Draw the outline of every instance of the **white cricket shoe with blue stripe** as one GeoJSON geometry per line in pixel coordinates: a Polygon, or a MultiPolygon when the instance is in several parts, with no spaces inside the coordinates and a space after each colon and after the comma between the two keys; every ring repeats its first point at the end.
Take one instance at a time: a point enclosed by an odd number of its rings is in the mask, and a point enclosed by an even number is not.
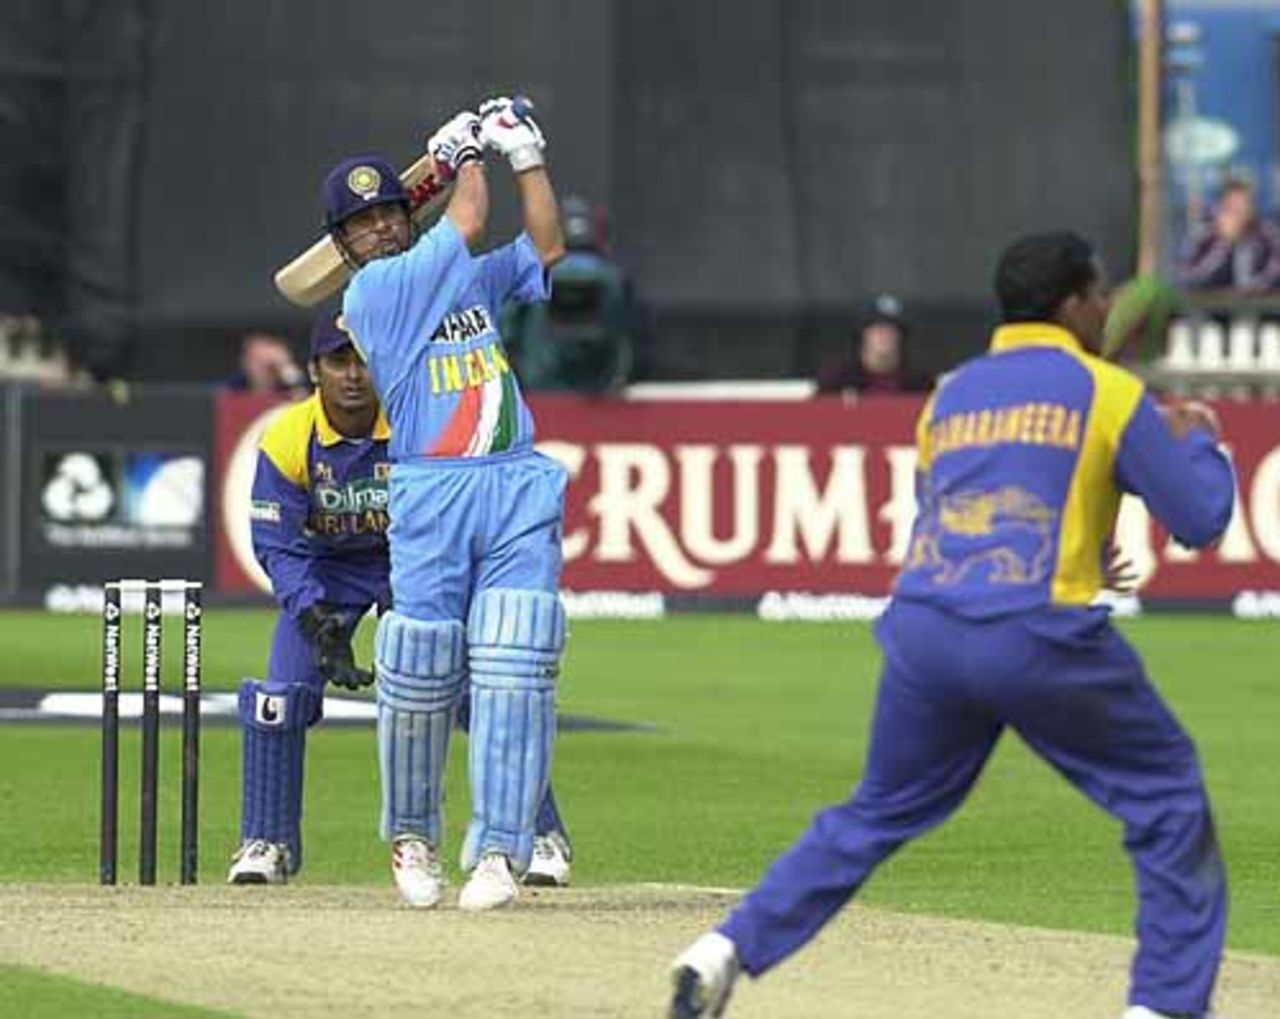
{"type": "Polygon", "coordinates": [[[700,936],[672,965],[673,994],[668,1015],[672,1019],[703,1019],[707,1017],[719,1017],[724,1014],[740,967],[734,943],[717,930],[700,936]]]}

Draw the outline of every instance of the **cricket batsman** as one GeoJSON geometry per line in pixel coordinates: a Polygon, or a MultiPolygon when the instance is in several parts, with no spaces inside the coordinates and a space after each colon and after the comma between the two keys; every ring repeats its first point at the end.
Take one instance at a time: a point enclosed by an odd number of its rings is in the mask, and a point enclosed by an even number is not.
{"type": "Polygon", "coordinates": [[[387,160],[374,154],[346,159],[323,182],[327,223],[334,242],[355,271],[343,297],[343,325],[362,354],[391,425],[390,548],[393,609],[381,615],[375,640],[383,838],[390,842],[393,877],[405,903],[424,909],[438,905],[446,883],[440,856],[442,787],[452,718],[462,696],[469,697],[469,772],[473,810],[461,857],[468,879],[458,899],[463,910],[489,910],[512,902],[532,857],[537,811],[547,789],[555,732],[555,690],[566,629],[559,588],[565,470],[533,449],[533,423],[495,325],[504,300],[541,301],[548,298],[547,272],[565,253],[556,200],[544,163],[545,140],[525,101],[496,98],[451,119],[429,139],[428,150],[453,178],[453,192],[442,219],[422,236],[414,238],[404,189],[387,160]],[[478,255],[489,209],[485,148],[504,155],[514,171],[526,228],[514,241],[478,255]]]}
{"type": "Polygon", "coordinates": [[[1148,679],[1139,656],[1112,626],[1106,609],[1091,605],[1102,584],[1106,551],[1122,493],[1136,494],[1181,544],[1202,548],[1222,536],[1233,510],[1234,479],[1209,408],[1187,403],[1162,413],[1135,376],[1098,357],[1109,303],[1104,273],[1088,242],[1066,232],[1023,237],[1002,253],[994,279],[1003,319],[987,352],[943,379],[918,424],[918,513],[906,561],[877,632],[885,658],[864,772],[851,800],[822,811],[717,930],[701,937],[675,961],[672,1017],[721,1016],[738,970],[757,978],[808,942],[895,850],[944,821],[963,802],[1004,729],[1013,729],[1044,761],[1125,826],[1124,844],[1138,877],[1137,940],[1126,1019],[1206,1018],[1222,951],[1227,908],[1226,878],[1195,745],[1148,679]]]}
{"type": "MultiPolygon", "coordinates": [[[[256,555],[269,577],[281,611],[273,640],[267,683],[246,679],[239,699],[244,735],[241,846],[235,855],[228,879],[232,884],[279,884],[297,872],[302,863],[301,828],[305,731],[320,718],[326,682],[353,690],[372,684],[372,674],[355,666],[350,641],[357,623],[373,605],[381,612],[390,607],[389,559],[386,545],[390,430],[370,382],[367,368],[331,313],[318,316],[312,333],[310,371],[317,388],[311,397],[283,411],[263,437],[252,495],[252,533],[256,555]]],[[[533,859],[525,883],[556,886],[569,884],[571,846],[549,784],[538,815],[533,859]]],[[[458,721],[465,729],[470,721],[460,710],[458,721]]]]}

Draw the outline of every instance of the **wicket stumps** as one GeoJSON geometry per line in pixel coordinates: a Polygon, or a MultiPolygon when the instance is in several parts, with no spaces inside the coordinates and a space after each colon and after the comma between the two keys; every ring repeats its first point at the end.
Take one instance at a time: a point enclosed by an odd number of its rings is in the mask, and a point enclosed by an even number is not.
{"type": "Polygon", "coordinates": [[[142,672],[140,821],[138,879],[140,885],[155,885],[158,820],[159,763],[163,596],[168,592],[181,593],[183,605],[182,694],[182,761],[180,883],[196,884],[198,863],[198,803],[202,610],[200,582],[181,580],[119,580],[103,584],[102,740],[100,858],[99,883],[112,886],[117,882],[119,778],[119,733],[122,662],[122,628],[126,594],[142,594],[142,672]]]}

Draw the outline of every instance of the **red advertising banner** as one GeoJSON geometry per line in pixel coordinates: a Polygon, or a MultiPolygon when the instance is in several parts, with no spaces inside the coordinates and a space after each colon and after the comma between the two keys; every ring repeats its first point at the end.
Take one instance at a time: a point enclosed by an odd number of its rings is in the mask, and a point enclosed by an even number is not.
{"type": "MultiPolygon", "coordinates": [[[[623,401],[544,395],[532,399],[542,450],[562,461],[571,472],[564,538],[567,590],[645,592],[701,597],[757,597],[767,592],[886,594],[907,548],[914,511],[914,426],[921,400],[882,396],[849,403],[833,397],[800,401],[623,401]]],[[[1142,598],[1232,602],[1240,596],[1280,599],[1280,588],[1280,404],[1223,402],[1217,406],[1238,472],[1237,512],[1223,541],[1213,550],[1192,554],[1167,540],[1136,500],[1126,500],[1116,536],[1143,576],[1142,598]]],[[[247,505],[255,445],[274,402],[269,399],[228,393],[219,399],[216,456],[222,517],[218,545],[218,581],[230,593],[255,590],[253,558],[248,546],[247,505]]]]}
{"type": "MultiPolygon", "coordinates": [[[[567,589],[646,590],[695,595],[756,595],[771,591],[887,593],[907,547],[914,510],[914,426],[922,400],[884,396],[848,404],[835,397],[796,402],[606,402],[559,398],[536,402],[541,448],[564,462],[572,473],[565,533],[567,589]]],[[[1152,522],[1138,499],[1126,499],[1116,538],[1140,571],[1144,599],[1230,600],[1244,592],[1280,592],[1280,404],[1223,402],[1217,406],[1239,475],[1236,514],[1217,548],[1193,554],[1171,542],[1152,522]]]]}
{"type": "Polygon", "coordinates": [[[700,595],[756,595],[770,590],[886,592],[907,547],[914,510],[914,424],[921,402],[913,399],[883,398],[848,404],[836,398],[793,402],[607,402],[561,398],[535,402],[541,449],[565,463],[571,473],[565,530],[566,587],[573,589],[647,590],[700,595]]]}

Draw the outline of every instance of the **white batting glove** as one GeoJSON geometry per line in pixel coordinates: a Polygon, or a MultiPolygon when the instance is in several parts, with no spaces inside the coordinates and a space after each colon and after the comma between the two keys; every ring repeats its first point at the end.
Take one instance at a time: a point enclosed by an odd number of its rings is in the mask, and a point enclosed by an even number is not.
{"type": "Polygon", "coordinates": [[[482,160],[484,143],[480,118],[468,110],[456,115],[443,125],[428,139],[427,150],[438,163],[448,168],[450,174],[456,175],[459,168],[467,162],[482,160]]]}
{"type": "Polygon", "coordinates": [[[505,156],[516,173],[543,166],[545,162],[543,152],[546,142],[541,130],[532,116],[533,103],[521,96],[513,100],[506,97],[496,97],[483,102],[478,110],[482,125],[482,136],[485,144],[505,156]]]}

